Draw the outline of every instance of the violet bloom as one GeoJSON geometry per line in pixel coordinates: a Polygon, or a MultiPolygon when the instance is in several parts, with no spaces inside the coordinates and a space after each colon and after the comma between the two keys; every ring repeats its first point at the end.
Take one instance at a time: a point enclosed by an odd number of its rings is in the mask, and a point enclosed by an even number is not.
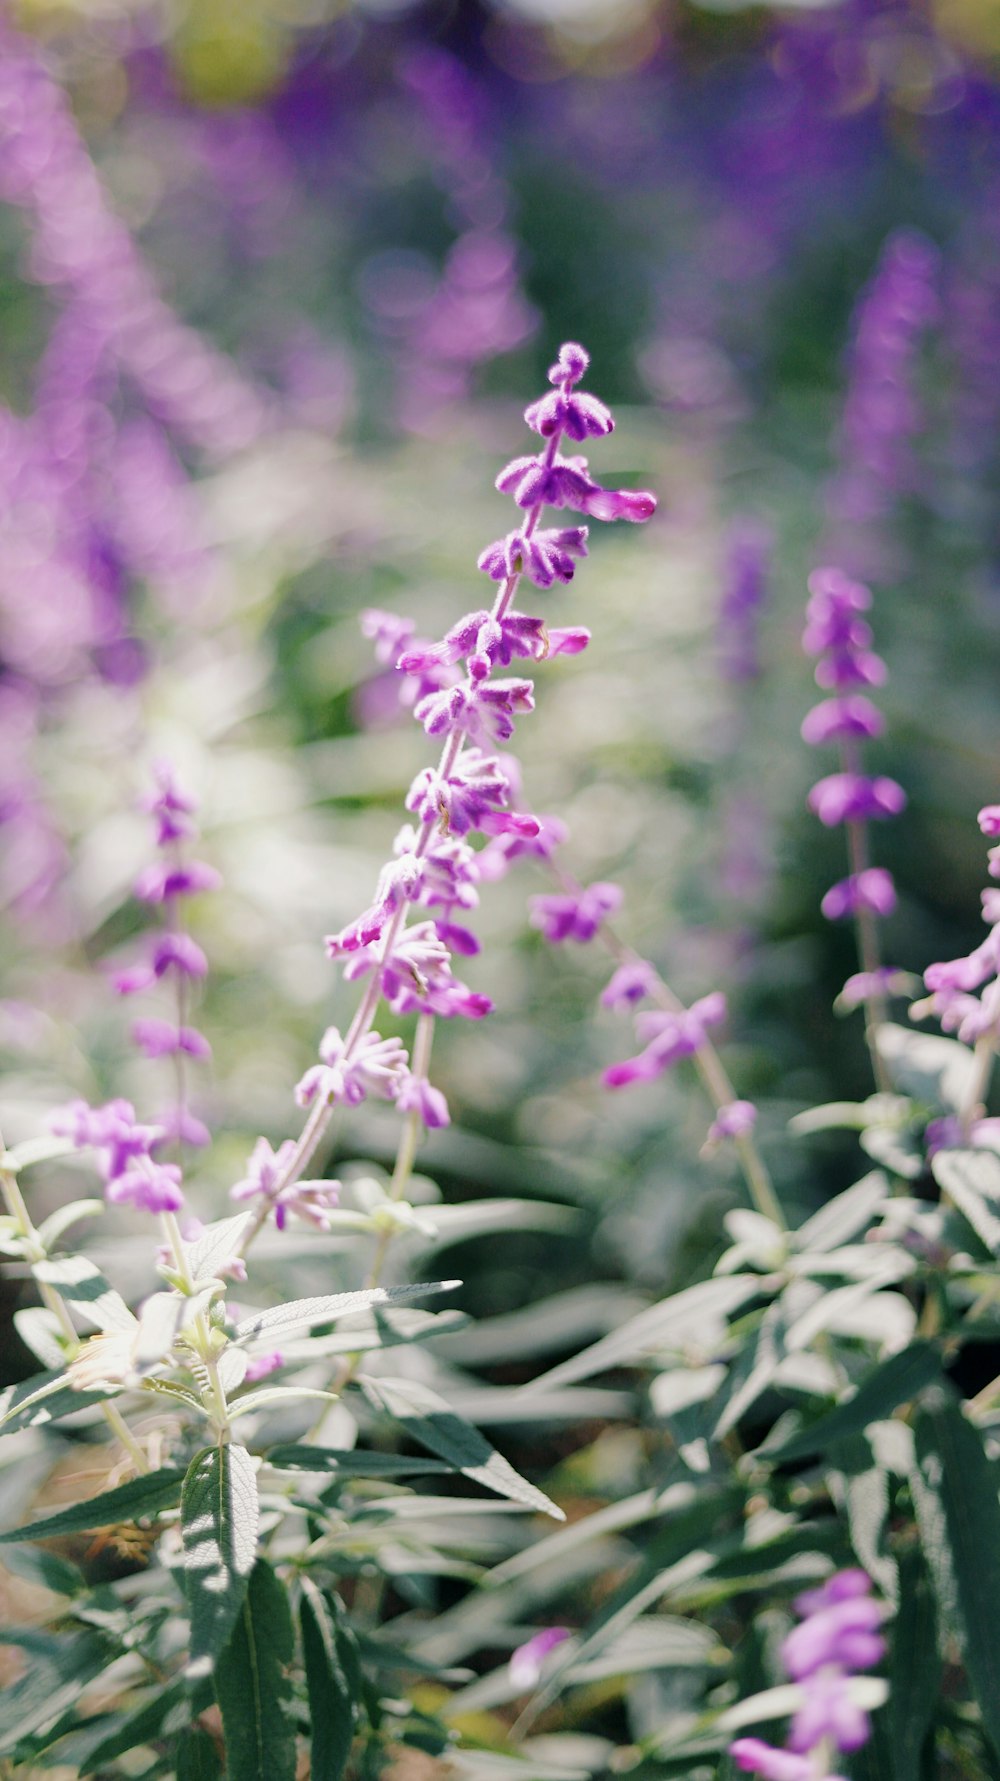
{"type": "Polygon", "coordinates": [[[693,1056],[707,1043],[708,1029],[723,1022],[727,1012],[725,996],[720,992],[712,992],[686,1009],[642,1012],[635,1018],[638,1037],[648,1041],[643,1051],[636,1056],[612,1066],[604,1072],[603,1081],[608,1088],[619,1088],[636,1082],[653,1080],[684,1058],[693,1056]]]}
{"type": "Polygon", "coordinates": [[[124,1100],[116,1100],[94,1109],[80,1099],[52,1115],[49,1124],[53,1132],[68,1139],[78,1148],[94,1148],[105,1185],[105,1196],[109,1203],[126,1203],[150,1212],[176,1211],[184,1206],[179,1167],[155,1162],[151,1152],[165,1137],[163,1126],[137,1123],[133,1106],[124,1100]]]}
{"type": "Polygon", "coordinates": [[[356,1105],[369,1096],[384,1099],[394,1099],[403,1085],[408,1060],[405,1047],[398,1038],[382,1039],[378,1032],[368,1031],[350,1054],[339,1031],[331,1026],[324,1035],[319,1046],[321,1062],[307,1071],[296,1088],[295,1097],[300,1107],[309,1107],[317,1098],[327,1104],[342,1103],[356,1105]]]}
{"type": "MultiPolygon", "coordinates": [[[[1000,896],[990,888],[983,895],[983,917],[990,925],[986,939],[969,954],[961,958],[931,964],[924,973],[924,982],[931,995],[910,1007],[911,1018],[936,1017],[945,1032],[955,1032],[962,1042],[973,1045],[987,1038],[994,1047],[1000,1040],[1000,896]]],[[[987,806],[979,812],[978,820],[982,832],[989,840],[1000,832],[1000,806],[987,806]]],[[[990,870],[993,874],[997,848],[989,849],[990,870]]]]}
{"type": "Polygon", "coordinates": [[[548,1655],[571,1636],[570,1629],[562,1626],[553,1626],[542,1629],[513,1651],[509,1664],[510,1681],[520,1692],[535,1688],[541,1676],[544,1661],[548,1655]]]}
{"type": "Polygon", "coordinates": [[[290,1212],[321,1230],[330,1229],[329,1213],[339,1204],[339,1181],[299,1181],[290,1175],[296,1148],[294,1141],[287,1140],[275,1151],[263,1136],[258,1141],[249,1160],[247,1176],[230,1189],[230,1197],[239,1202],[259,1200],[274,1212],[276,1228],[285,1230],[290,1212]]]}
{"type": "Polygon", "coordinates": [[[735,1100],[720,1107],[707,1135],[707,1143],[713,1145],[725,1140],[748,1136],[754,1129],[757,1118],[757,1108],[753,1103],[746,1100],[735,1100]]]}
{"type": "Polygon", "coordinates": [[[598,882],[571,892],[533,896],[530,900],[532,925],[540,929],[545,939],[554,944],[569,940],[587,944],[594,939],[605,921],[620,909],[623,897],[620,887],[611,883],[598,882]]]}
{"type": "Polygon", "coordinates": [[[871,1598],[869,1577],[858,1568],[835,1573],[821,1588],[803,1593],[794,1604],[801,1621],[783,1643],[782,1656],[788,1675],[801,1686],[801,1700],[791,1723],[788,1749],[776,1748],[756,1738],[738,1739],[729,1752],[740,1769],[764,1777],[764,1781],[820,1781],[820,1777],[830,1777],[829,1762],[832,1753],[855,1751],[867,1741],[871,1728],[867,1713],[858,1705],[851,1685],[855,1674],[880,1662],[886,1647],[879,1630],[884,1614],[883,1605],[871,1598]]]}

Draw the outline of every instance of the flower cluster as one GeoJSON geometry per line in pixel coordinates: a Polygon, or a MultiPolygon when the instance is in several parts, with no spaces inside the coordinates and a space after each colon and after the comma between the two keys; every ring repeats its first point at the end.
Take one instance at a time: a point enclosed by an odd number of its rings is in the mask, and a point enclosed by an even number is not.
{"type": "Polygon", "coordinates": [[[907,801],[901,785],[886,776],[870,776],[861,771],[861,743],[882,734],[885,721],[865,689],[882,685],[886,677],[885,662],[871,649],[872,631],[863,615],[872,603],[870,591],[835,567],[816,570],[809,578],[810,598],[802,647],[818,659],[815,675],[818,685],[831,694],[810,710],[802,725],[803,739],[812,746],[837,745],[841,770],[818,781],[809,794],[809,806],[825,826],[848,825],[854,871],[829,889],[822,903],[823,914],[832,921],[865,914],[883,916],[892,914],[896,900],[892,876],[884,869],[868,865],[864,830],[868,822],[899,815],[907,801]]]}
{"type": "Polygon", "coordinates": [[[740,1738],[729,1751],[738,1768],[773,1781],[840,1781],[827,1766],[834,1752],[851,1752],[861,1747],[871,1734],[869,1717],[857,1701],[853,1681],[855,1673],[878,1664],[885,1652],[884,1642],[878,1630],[883,1617],[882,1605],[872,1598],[870,1580],[859,1568],[836,1573],[821,1588],[804,1593],[795,1604],[802,1621],[785,1639],[781,1652],[788,1675],[801,1689],[801,1703],[793,1719],[786,1748],[776,1748],[757,1738],[740,1738]]]}
{"type": "MultiPolygon", "coordinates": [[[[255,1151],[263,1160],[234,1191],[237,1198],[258,1197],[264,1211],[301,1210],[290,1197],[335,1105],[355,1105],[371,1097],[390,1101],[425,1129],[449,1123],[446,1099],[427,1080],[428,1039],[415,1045],[412,1060],[402,1042],[373,1030],[377,1009],[383,999],[395,1015],[417,1014],[426,1036],[435,1017],[478,1019],[490,1011],[489,999],[467,987],[452,971],[453,955],[475,956],[479,945],[463,918],[477,906],[481,882],[495,880],[523,852],[547,855],[563,836],[560,824],[518,810],[519,778],[516,760],[496,748],[511,741],[517,720],[533,709],[533,682],[523,674],[497,676],[494,671],[584,649],[590,635],[581,627],[549,630],[543,618],[516,610],[513,601],[523,578],[545,588],[572,579],[577,559],[586,554],[586,527],[538,528],[544,506],[569,507],[602,518],[648,519],[657,505],[649,493],[606,489],[592,479],[584,457],[563,458],[558,450],[564,433],[576,441],[609,433],[614,421],[604,404],[578,387],[590,360],[580,345],[566,344],[548,373],[552,391],[528,408],[525,419],[545,444],[535,456],[518,458],[498,476],[497,487],[512,492],[522,512],[517,529],[484,550],[478,566],[499,585],[492,606],[465,614],[439,641],[418,641],[412,623],[375,610],[362,618],[383,666],[393,659],[415,719],[443,746],[438,765],[420,770],[405,799],[414,821],[401,828],[367,910],[326,940],[328,955],[342,963],[345,979],[366,979],[361,1003],[346,1034],[330,1027],[320,1046],[320,1061],[306,1071],[295,1094],[310,1116],[298,1145],[279,1160],[255,1151]]],[[[552,937],[590,938],[619,895],[613,886],[593,886],[588,899],[553,899],[536,916],[552,937]]]]}
{"type": "Polygon", "coordinates": [[[207,863],[186,857],[185,846],[195,838],[195,800],[182,790],[170,765],[162,762],[155,767],[156,790],[143,801],[154,820],[156,844],[160,857],[140,874],[133,889],[140,902],[161,907],[163,926],[148,936],[139,962],[114,972],[113,983],[120,994],[143,992],[165,979],[173,985],[175,1011],[172,1018],[148,1017],[135,1020],[131,1028],[134,1044],[149,1058],[173,1057],[177,1063],[178,1103],[160,1119],[168,1139],[198,1147],[210,1143],[209,1130],[186,1106],[182,1063],[187,1058],[203,1061],[212,1056],[208,1041],[186,1018],[192,988],[207,975],[206,955],[183,927],[182,910],[186,897],[219,887],[219,874],[207,863]]]}
{"type": "Polygon", "coordinates": [[[94,1148],[98,1167],[105,1184],[105,1196],[109,1203],[130,1205],[150,1213],[175,1212],[183,1205],[180,1166],[157,1161],[152,1153],[168,1136],[163,1126],[138,1123],[133,1105],[119,1098],[95,1109],[80,1099],[53,1115],[49,1124],[55,1135],[67,1138],[77,1148],[94,1148]]]}
{"type": "MultiPolygon", "coordinates": [[[[963,1043],[975,1045],[984,1040],[994,1048],[1000,1036],[1000,889],[989,887],[982,894],[983,918],[990,928],[986,939],[968,955],[957,959],[932,963],[923,975],[929,996],[911,1007],[912,1018],[936,1017],[945,1032],[954,1032],[963,1043]]],[[[1000,842],[1000,805],[985,806],[978,814],[980,830],[990,839],[1000,842]]],[[[1000,878],[1000,847],[999,843],[989,849],[989,872],[992,877],[1000,878]]]]}

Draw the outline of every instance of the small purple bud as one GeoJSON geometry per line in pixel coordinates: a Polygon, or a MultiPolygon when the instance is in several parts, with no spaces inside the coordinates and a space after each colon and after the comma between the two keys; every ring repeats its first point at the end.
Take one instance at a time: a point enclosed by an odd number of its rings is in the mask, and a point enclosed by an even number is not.
{"type": "Polygon", "coordinates": [[[843,772],[826,777],[814,786],[808,796],[808,806],[825,826],[832,827],[842,823],[894,817],[906,807],[906,794],[898,783],[885,776],[873,778],[855,772],[843,772]]]}
{"type": "Polygon", "coordinates": [[[861,910],[885,917],[891,915],[896,907],[896,894],[891,874],[885,869],[872,867],[838,882],[824,895],[820,909],[826,919],[833,921],[852,917],[861,910]]]}

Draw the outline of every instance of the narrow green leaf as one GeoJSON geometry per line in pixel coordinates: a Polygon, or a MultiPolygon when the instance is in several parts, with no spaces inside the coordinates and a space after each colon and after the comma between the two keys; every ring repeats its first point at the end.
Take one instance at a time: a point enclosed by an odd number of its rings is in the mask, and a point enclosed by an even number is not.
{"type": "Polygon", "coordinates": [[[345,1478],[395,1478],[428,1474],[449,1474],[458,1468],[441,1459],[402,1456],[397,1454],[356,1450],[343,1450],[304,1445],[285,1445],[273,1448],[267,1456],[267,1464],[279,1471],[329,1472],[345,1478]]]}
{"type": "Polygon", "coordinates": [[[849,1401],[841,1404],[807,1428],[800,1431],[773,1451],[761,1450],[771,1462],[780,1464],[826,1451],[836,1442],[863,1431],[868,1424],[886,1417],[901,1404],[909,1402],[920,1392],[941,1378],[939,1357],[931,1344],[916,1340],[905,1349],[891,1356],[872,1371],[849,1401]]]}
{"type": "Polygon", "coordinates": [[[90,1392],[76,1390],[69,1382],[65,1371],[35,1375],[28,1380],[7,1388],[0,1396],[0,1434],[9,1434],[25,1427],[38,1426],[117,1396],[117,1388],[107,1385],[90,1392]]]}
{"type": "Polygon", "coordinates": [[[1000,1156],[987,1150],[969,1150],[940,1151],[931,1159],[931,1169],[939,1185],[991,1254],[1000,1256],[1000,1156]]]}
{"type": "Polygon", "coordinates": [[[0,1169],[15,1175],[35,1164],[58,1159],[72,1152],[76,1148],[69,1139],[53,1136],[42,1136],[35,1139],[27,1140],[10,1150],[0,1153],[0,1169]]]}
{"type": "Polygon", "coordinates": [[[48,1654],[35,1652],[25,1676],[0,1694],[0,1749],[9,1752],[17,1743],[55,1720],[75,1702],[84,1686],[108,1667],[115,1655],[103,1635],[89,1630],[78,1635],[65,1634],[48,1654]]]}
{"type": "Polygon", "coordinates": [[[189,1728],[193,1718],[213,1705],[214,1697],[211,1683],[207,1678],[190,1689],[183,1678],[178,1678],[163,1688],[159,1688],[92,1749],[80,1773],[84,1776],[102,1770],[130,1750],[159,1738],[169,1738],[189,1728]]]}
{"type": "Polygon", "coordinates": [[[938,1647],[934,1599],[925,1559],[919,1546],[907,1549],[899,1558],[899,1605],[891,1640],[890,1713],[894,1781],[921,1781],[922,1751],[936,1709],[943,1669],[938,1647]]]}
{"type": "Polygon", "coordinates": [[[613,1367],[631,1364],[652,1353],[658,1355],[675,1344],[681,1350],[705,1328],[714,1331],[730,1313],[762,1292],[762,1276],[744,1273],[713,1278],[699,1283],[641,1311],[589,1347],[533,1381],[524,1394],[537,1395],[585,1379],[613,1367]]]}
{"type": "Polygon", "coordinates": [[[227,1639],[243,1602],[256,1555],[259,1512],[254,1464],[245,1448],[231,1444],[203,1451],[192,1461],[182,1486],[181,1509],[186,1579],[191,1618],[191,1647],[188,1674],[192,1679],[208,1673],[227,1639]]]}
{"type": "Polygon", "coordinates": [[[215,1690],[222,1717],[226,1749],[227,1781],[294,1781],[296,1765],[294,1726],[289,1715],[291,1685],[287,1672],[294,1654],[294,1631],[286,1590],[265,1560],[256,1561],[229,1640],[218,1659],[215,1670],[215,1690]]]}
{"type": "Polygon", "coordinates": [[[42,1222],[37,1232],[40,1245],[49,1251],[59,1238],[74,1224],[85,1219],[90,1219],[103,1214],[106,1208],[104,1200],[89,1198],[68,1203],[59,1207],[42,1222]]]}
{"type": "Polygon", "coordinates": [[[57,1289],[61,1297],[98,1330],[129,1333],[136,1329],[136,1320],[123,1299],[110,1285],[99,1269],[83,1255],[68,1255],[35,1263],[32,1270],[36,1279],[57,1289]]]}
{"type": "Polygon", "coordinates": [[[252,1314],[237,1326],[236,1340],[246,1341],[263,1334],[274,1335],[333,1321],[340,1317],[365,1310],[376,1305],[402,1304],[426,1296],[453,1290],[460,1284],[457,1280],[386,1288],[380,1287],[294,1301],[252,1314]]]}
{"type": "Polygon", "coordinates": [[[971,1050],[959,1042],[932,1034],[922,1033],[890,1023],[882,1023],[876,1035],[877,1047],[895,1085],[902,1091],[929,1105],[940,1104],[956,1112],[961,1108],[977,1067],[971,1050]]]}
{"type": "Polygon", "coordinates": [[[445,1400],[427,1387],[410,1380],[380,1377],[361,1380],[362,1390],[377,1407],[385,1409],[419,1445],[448,1462],[465,1475],[500,1495],[564,1521],[564,1513],[547,1496],[520,1476],[475,1427],[452,1411],[445,1400]]]}
{"type": "Polygon", "coordinates": [[[334,1604],[307,1579],[303,1583],[300,1617],[312,1730],[310,1775],[313,1781],[340,1781],[347,1763],[359,1714],[359,1703],[345,1672],[334,1604]]]}
{"type": "Polygon", "coordinates": [[[201,1728],[193,1727],[183,1731],[178,1742],[176,1754],[175,1781],[216,1781],[223,1772],[216,1746],[209,1734],[201,1728]]]}
{"type": "Polygon", "coordinates": [[[179,1470],[165,1468],[142,1476],[21,1528],[0,1534],[0,1543],[17,1542],[99,1528],[122,1522],[131,1522],[177,1505],[185,1473],[179,1470]]]}
{"type": "Polygon", "coordinates": [[[916,1471],[911,1483],[928,1566],[943,1620],[957,1625],[971,1686],[978,1702],[987,1736],[1000,1754],[1000,1641],[997,1637],[997,1603],[1000,1599],[1000,1507],[997,1466],[986,1457],[979,1431],[966,1418],[956,1398],[942,1394],[938,1402],[923,1409],[915,1424],[916,1471]]]}

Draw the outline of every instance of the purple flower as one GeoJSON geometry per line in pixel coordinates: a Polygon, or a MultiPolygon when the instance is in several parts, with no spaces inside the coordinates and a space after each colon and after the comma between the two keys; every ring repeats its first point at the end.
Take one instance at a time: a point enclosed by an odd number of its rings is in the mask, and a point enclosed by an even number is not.
{"type": "Polygon", "coordinates": [[[488,749],[494,742],[507,742],[514,733],[514,717],[534,710],[533,687],[529,680],[513,679],[471,683],[427,695],[415,707],[414,713],[429,735],[436,736],[461,731],[473,742],[488,749]]]}
{"type": "Polygon", "coordinates": [[[825,895],[821,904],[822,914],[830,921],[852,917],[863,909],[880,916],[889,916],[894,912],[896,905],[896,892],[891,874],[883,868],[867,868],[835,884],[825,895]]]}
{"type": "Polygon", "coordinates": [[[252,1355],[248,1358],[244,1379],[245,1384],[253,1384],[282,1367],[285,1363],[285,1357],[280,1350],[275,1349],[252,1355]]]}
{"type": "Polygon", "coordinates": [[[528,426],[543,437],[548,438],[564,433],[579,443],[587,438],[609,434],[614,429],[614,421],[610,411],[604,403],[592,396],[580,391],[556,388],[526,407],[524,417],[528,426]]]}
{"type": "Polygon", "coordinates": [[[685,1009],[676,1012],[660,1011],[640,1013],[635,1020],[639,1037],[648,1041],[643,1052],[607,1069],[602,1077],[606,1087],[619,1088],[636,1082],[653,1080],[683,1058],[692,1056],[706,1044],[708,1027],[720,1024],[726,1017],[726,998],[721,992],[713,992],[685,1009]]]}
{"type": "Polygon", "coordinates": [[[172,764],[161,760],[153,768],[157,789],[143,800],[143,807],[156,818],[157,828],[156,843],[161,848],[191,837],[196,831],[190,817],[197,808],[197,801],[179,787],[172,764]]]}
{"type": "Polygon", "coordinates": [[[361,633],[374,644],[375,657],[379,664],[386,667],[396,665],[400,653],[410,644],[416,628],[413,620],[379,609],[366,609],[360,616],[361,633]]]}
{"type": "Polygon", "coordinates": [[[1000,805],[984,806],[978,813],[977,820],[982,833],[989,838],[995,838],[1000,837],[1000,805]]]}
{"type": "Polygon", "coordinates": [[[447,1102],[442,1092],[423,1078],[411,1074],[406,1079],[396,1098],[396,1107],[403,1112],[416,1112],[426,1129],[438,1129],[450,1125],[450,1115],[447,1102]]]}
{"type": "Polygon", "coordinates": [[[757,1118],[757,1107],[747,1100],[735,1100],[720,1107],[708,1133],[707,1142],[713,1145],[723,1140],[737,1138],[749,1135],[753,1131],[757,1118]]]}
{"type": "Polygon", "coordinates": [[[845,983],[836,1000],[835,1006],[841,1011],[848,1012],[873,998],[885,995],[900,996],[908,994],[913,980],[909,974],[896,967],[881,966],[872,971],[853,974],[845,983]]]}
{"type": "Polygon", "coordinates": [[[825,777],[813,787],[808,796],[808,805],[824,825],[830,827],[847,822],[862,822],[896,816],[906,807],[906,794],[898,783],[884,776],[873,778],[857,772],[845,771],[825,777]]]}
{"type": "Polygon", "coordinates": [[[340,1183],[334,1180],[303,1181],[294,1179],[287,1180],[296,1150],[294,1142],[287,1139],[275,1153],[267,1140],[260,1137],[249,1160],[247,1176],[231,1188],[230,1197],[238,1202],[258,1198],[270,1203],[274,1211],[276,1227],[281,1231],[286,1228],[289,1213],[293,1213],[322,1231],[330,1228],[329,1212],[338,1206],[340,1183]]]}
{"type": "Polygon", "coordinates": [[[524,456],[511,461],[497,477],[496,486],[501,492],[510,493],[519,507],[530,508],[547,505],[559,508],[569,507],[603,521],[623,519],[638,523],[648,520],[656,509],[656,498],[647,491],[615,491],[602,488],[589,475],[587,459],[581,456],[564,457],[557,453],[550,460],[549,456],[524,456]]]}
{"type": "Polygon", "coordinates": [[[612,1009],[632,1006],[654,993],[659,983],[658,975],[652,965],[647,961],[639,959],[619,966],[601,995],[601,1005],[612,1009]]]}
{"type": "Polygon", "coordinates": [[[545,939],[553,943],[571,940],[585,944],[594,939],[604,921],[618,911],[624,898],[620,887],[612,883],[598,882],[574,892],[533,896],[530,900],[532,925],[540,929],[545,939]]]}
{"type": "Polygon", "coordinates": [[[532,1690],[540,1678],[544,1661],[549,1654],[571,1636],[569,1627],[553,1626],[542,1629],[513,1651],[509,1665],[510,1682],[520,1691],[532,1690]]]}
{"type": "Polygon", "coordinates": [[[879,1632],[884,1610],[870,1595],[870,1582],[863,1570],[851,1569],[835,1574],[820,1589],[806,1592],[794,1604],[802,1621],[784,1641],[782,1655],[787,1672],[801,1687],[801,1702],[793,1718],[789,1736],[790,1750],[781,1750],[755,1739],[740,1739],[729,1752],[741,1769],[759,1774],[767,1781],[809,1781],[814,1774],[828,1776],[832,1751],[855,1751],[865,1743],[871,1731],[868,1715],[857,1705],[852,1689],[853,1673],[878,1663],[886,1650],[879,1632]]]}
{"type": "Polygon", "coordinates": [[[749,519],[733,522],[728,535],[722,597],[719,608],[717,632],[720,646],[722,672],[727,680],[738,683],[755,679],[760,673],[757,636],[760,613],[766,599],[773,539],[769,528],[749,519]]]}
{"type": "Polygon", "coordinates": [[[317,1097],[328,1104],[339,1102],[356,1105],[369,1096],[385,1099],[394,1099],[403,1083],[407,1064],[407,1052],[398,1038],[384,1039],[375,1031],[366,1032],[349,1057],[342,1035],[332,1026],[325,1033],[319,1047],[321,1063],[309,1069],[298,1084],[295,1094],[299,1106],[309,1107],[317,1097]]]}
{"type": "Polygon", "coordinates": [[[111,1204],[132,1204],[138,1209],[154,1213],[175,1212],[184,1205],[184,1197],[181,1188],[181,1169],[175,1165],[157,1163],[147,1154],[139,1154],[119,1173],[112,1176],[106,1184],[105,1197],[111,1204]]]}
{"type": "Polygon", "coordinates": [[[883,733],[885,721],[883,715],[865,695],[854,694],[822,701],[808,713],[801,726],[802,738],[810,745],[817,746],[847,738],[875,738],[883,733]]]}
{"type": "Polygon", "coordinates": [[[191,1026],[178,1026],[167,1020],[149,1018],[135,1021],[131,1029],[133,1041],[148,1058],[156,1058],[184,1053],[201,1060],[211,1058],[211,1048],[207,1039],[191,1026]]]}
{"type": "Polygon", "coordinates": [[[380,937],[390,919],[403,903],[414,899],[421,885],[424,874],[423,864],[410,849],[405,849],[399,856],[384,867],[377,884],[374,902],[364,914],[335,935],[325,937],[325,944],[330,957],[357,950],[372,943],[380,937]]]}
{"type": "MultiPolygon", "coordinates": [[[[815,1781],[815,1767],[810,1759],[770,1745],[757,1738],[745,1738],[736,1741],[730,1748],[729,1753],[739,1769],[762,1776],[764,1781],[815,1781]]],[[[842,1781],[842,1777],[830,1777],[828,1781],[842,1781]]]]}
{"type": "Polygon", "coordinates": [[[587,527],[557,529],[538,530],[531,534],[522,529],[515,530],[487,547],[480,555],[476,566],[496,581],[502,581],[523,573],[539,587],[549,588],[555,580],[568,584],[575,574],[575,558],[586,557],[587,527]]]}
{"type": "Polygon", "coordinates": [[[496,756],[487,756],[477,749],[469,748],[464,751],[455,767],[444,777],[435,769],[426,766],[415,778],[407,795],[406,806],[424,825],[439,821],[445,830],[460,835],[481,827],[484,819],[492,811],[502,810],[510,796],[510,783],[496,756]]]}
{"type": "Polygon", "coordinates": [[[134,884],[134,894],[138,900],[155,904],[175,898],[219,889],[222,881],[218,872],[205,862],[191,861],[178,865],[161,860],[144,869],[134,884]]]}

